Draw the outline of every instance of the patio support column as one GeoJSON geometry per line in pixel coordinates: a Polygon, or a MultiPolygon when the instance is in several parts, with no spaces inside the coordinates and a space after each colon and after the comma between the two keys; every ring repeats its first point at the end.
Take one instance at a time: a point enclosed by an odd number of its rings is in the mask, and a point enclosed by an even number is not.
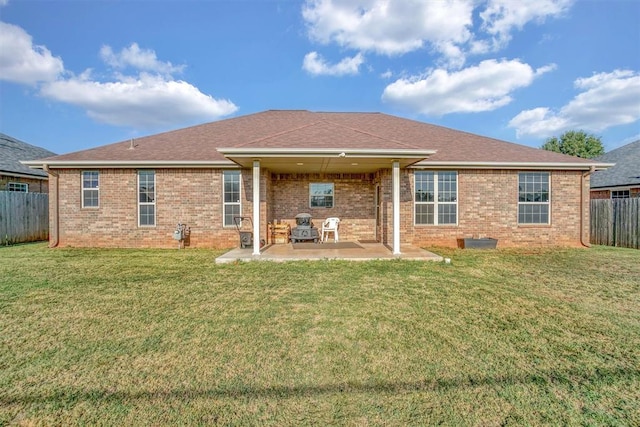
{"type": "Polygon", "coordinates": [[[393,222],[393,255],[401,255],[400,248],[400,172],[399,161],[394,160],[392,164],[392,180],[393,222]]]}
{"type": "Polygon", "coordinates": [[[260,254],[260,160],[253,160],[253,186],[252,184],[253,192],[253,251],[252,255],[256,256],[260,254]]]}

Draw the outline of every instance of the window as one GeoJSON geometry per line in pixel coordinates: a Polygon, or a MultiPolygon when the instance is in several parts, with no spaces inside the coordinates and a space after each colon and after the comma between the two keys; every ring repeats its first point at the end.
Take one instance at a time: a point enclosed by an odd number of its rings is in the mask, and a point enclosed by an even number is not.
{"type": "Polygon", "coordinates": [[[310,183],[310,207],[315,208],[330,208],[334,207],[334,183],[310,183]]]}
{"type": "Polygon", "coordinates": [[[519,191],[518,202],[518,224],[549,224],[550,217],[549,213],[550,187],[550,174],[547,172],[523,172],[518,174],[518,187],[519,191]]]}
{"type": "Polygon", "coordinates": [[[24,183],[12,182],[8,182],[6,187],[7,191],[22,192],[28,192],[28,184],[24,183]]]}
{"type": "Polygon", "coordinates": [[[234,216],[241,216],[241,175],[240,171],[224,171],[223,174],[224,197],[223,202],[224,226],[234,226],[234,216]]]}
{"type": "Polygon", "coordinates": [[[630,198],[630,190],[612,190],[611,193],[611,199],[630,198]]]}
{"type": "Polygon", "coordinates": [[[414,220],[416,225],[436,225],[457,224],[457,172],[453,171],[427,172],[429,171],[418,171],[414,173],[415,185],[414,203],[415,207],[414,220]]]}
{"type": "Polygon", "coordinates": [[[155,226],[155,171],[151,170],[142,170],[138,172],[138,189],[139,197],[138,195],[139,213],[139,226],[155,226]]]}
{"type": "Polygon", "coordinates": [[[82,208],[93,207],[99,207],[99,173],[96,171],[82,171],[82,208]]]}

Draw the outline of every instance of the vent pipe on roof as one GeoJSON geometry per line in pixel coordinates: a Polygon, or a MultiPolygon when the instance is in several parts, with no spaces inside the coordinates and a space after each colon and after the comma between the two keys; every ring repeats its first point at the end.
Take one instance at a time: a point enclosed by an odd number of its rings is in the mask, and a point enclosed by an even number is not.
{"type": "Polygon", "coordinates": [[[132,150],[135,148],[134,140],[132,137],[130,140],[130,145],[129,149],[132,150]]]}

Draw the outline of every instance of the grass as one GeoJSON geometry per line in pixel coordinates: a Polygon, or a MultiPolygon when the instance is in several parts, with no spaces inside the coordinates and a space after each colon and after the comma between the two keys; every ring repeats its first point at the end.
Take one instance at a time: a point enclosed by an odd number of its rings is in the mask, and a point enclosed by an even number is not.
{"type": "Polygon", "coordinates": [[[528,250],[473,251],[434,249],[437,253],[453,259],[451,264],[409,261],[257,263],[213,264],[218,251],[47,249],[43,243],[0,248],[0,425],[427,425],[640,425],[640,251],[601,247],[584,250],[528,250]]]}

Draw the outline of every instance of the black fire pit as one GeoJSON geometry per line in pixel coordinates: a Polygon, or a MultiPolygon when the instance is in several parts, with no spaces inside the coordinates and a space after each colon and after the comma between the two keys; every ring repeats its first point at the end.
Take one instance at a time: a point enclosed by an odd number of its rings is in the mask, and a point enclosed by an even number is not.
{"type": "Polygon", "coordinates": [[[319,233],[318,229],[313,226],[312,219],[311,215],[307,213],[302,213],[295,216],[297,226],[292,229],[290,238],[292,243],[311,240],[315,243],[317,243],[319,239],[319,233]]]}

